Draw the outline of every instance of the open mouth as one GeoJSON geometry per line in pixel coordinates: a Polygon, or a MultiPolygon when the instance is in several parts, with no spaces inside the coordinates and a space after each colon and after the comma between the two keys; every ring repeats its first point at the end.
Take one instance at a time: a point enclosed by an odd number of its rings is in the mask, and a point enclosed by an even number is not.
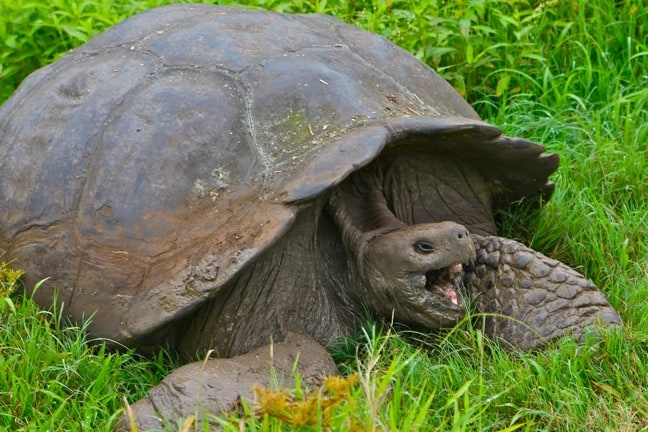
{"type": "Polygon", "coordinates": [[[455,264],[455,265],[438,270],[433,270],[425,273],[426,279],[425,289],[433,293],[439,294],[447,298],[453,305],[459,305],[459,301],[457,289],[461,282],[461,275],[463,271],[463,268],[461,264],[455,264]]]}

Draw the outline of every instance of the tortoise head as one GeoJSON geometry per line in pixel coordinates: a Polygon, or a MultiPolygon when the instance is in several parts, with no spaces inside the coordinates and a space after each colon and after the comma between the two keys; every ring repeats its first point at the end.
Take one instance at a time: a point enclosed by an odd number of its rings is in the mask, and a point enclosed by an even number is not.
{"type": "Polygon", "coordinates": [[[475,261],[475,249],[468,230],[463,226],[453,222],[441,222],[403,226],[387,232],[366,233],[366,239],[360,242],[357,252],[358,268],[364,292],[364,300],[374,312],[384,316],[392,316],[395,321],[421,326],[430,329],[453,325],[464,316],[466,308],[464,301],[465,291],[463,284],[463,266],[475,261]]]}

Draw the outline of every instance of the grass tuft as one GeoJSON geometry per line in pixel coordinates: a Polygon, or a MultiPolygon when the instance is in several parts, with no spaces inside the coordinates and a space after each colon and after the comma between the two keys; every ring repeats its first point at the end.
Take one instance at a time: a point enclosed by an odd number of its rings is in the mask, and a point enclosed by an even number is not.
{"type": "MultiPolygon", "coordinates": [[[[92,345],[87,342],[85,334],[87,324],[81,327],[71,327],[62,325],[61,313],[40,310],[32,300],[10,293],[0,296],[0,313],[0,429],[16,431],[71,430],[111,430],[111,425],[121,411],[124,394],[144,394],[147,384],[161,379],[170,364],[162,354],[151,360],[144,360],[129,353],[112,353],[107,351],[105,345],[92,345]]],[[[0,278],[3,286],[12,277],[4,265],[0,267],[0,278]]]]}

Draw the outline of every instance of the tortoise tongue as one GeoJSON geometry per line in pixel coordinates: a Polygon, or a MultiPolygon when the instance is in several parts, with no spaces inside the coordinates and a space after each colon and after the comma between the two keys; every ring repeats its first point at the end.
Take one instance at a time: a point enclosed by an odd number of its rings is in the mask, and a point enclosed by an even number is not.
{"type": "Polygon", "coordinates": [[[462,264],[456,264],[438,271],[431,271],[426,274],[426,288],[431,291],[442,295],[448,298],[453,305],[458,305],[458,295],[453,283],[454,276],[462,272],[462,264]]]}

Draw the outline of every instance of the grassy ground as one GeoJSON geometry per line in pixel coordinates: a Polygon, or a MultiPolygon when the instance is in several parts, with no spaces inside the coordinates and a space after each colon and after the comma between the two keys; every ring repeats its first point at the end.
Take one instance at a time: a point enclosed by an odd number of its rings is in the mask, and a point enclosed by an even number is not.
{"type": "MultiPolygon", "coordinates": [[[[375,330],[374,326],[335,353],[344,372],[359,371],[359,383],[340,399],[326,423],[303,430],[335,429],[380,430],[546,430],[557,431],[648,430],[648,48],[646,40],[648,9],[641,0],[567,0],[542,2],[481,0],[308,1],[260,0],[248,2],[260,7],[291,12],[312,11],[328,13],[389,38],[441,72],[465,96],[486,120],[501,126],[506,133],[538,141],[562,155],[561,170],[553,177],[558,191],[539,214],[509,214],[504,223],[505,232],[562,261],[578,267],[600,286],[625,320],[625,331],[579,346],[567,340],[539,353],[509,354],[483,339],[467,322],[443,339],[375,330]]],[[[82,328],[61,329],[55,311],[43,312],[28,300],[6,295],[12,283],[5,280],[0,304],[0,430],[109,430],[125,401],[136,401],[171,368],[174,360],[163,357],[145,361],[129,354],[111,354],[86,342],[82,328]]],[[[166,2],[159,0],[0,0],[0,100],[4,100],[28,73],[129,15],[166,2]]],[[[248,418],[242,423],[235,419],[225,425],[228,430],[282,430],[289,427],[277,420],[248,418]]]]}

